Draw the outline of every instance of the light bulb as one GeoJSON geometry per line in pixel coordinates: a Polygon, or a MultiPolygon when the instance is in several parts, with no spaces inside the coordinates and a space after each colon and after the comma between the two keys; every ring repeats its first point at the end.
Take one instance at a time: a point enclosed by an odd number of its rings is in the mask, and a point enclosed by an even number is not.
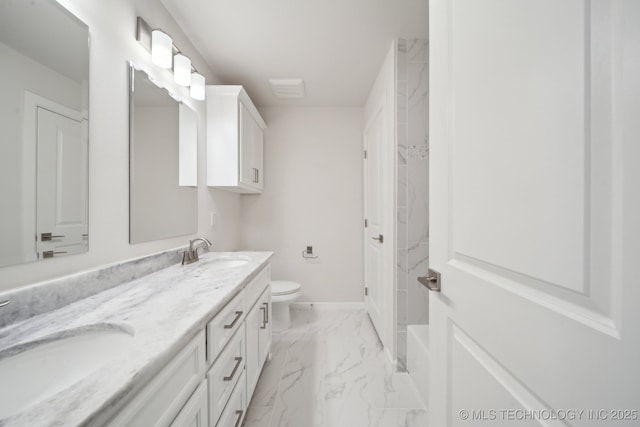
{"type": "Polygon", "coordinates": [[[187,57],[181,54],[176,54],[174,57],[174,79],[177,84],[184,86],[189,86],[191,83],[191,60],[187,57]]]}
{"type": "Polygon", "coordinates": [[[198,100],[205,100],[205,77],[197,72],[191,73],[191,80],[190,95],[193,99],[198,100]]]}
{"type": "Polygon", "coordinates": [[[152,62],[156,65],[162,68],[169,69],[171,68],[172,64],[173,42],[170,36],[160,30],[152,30],[152,62]]]}

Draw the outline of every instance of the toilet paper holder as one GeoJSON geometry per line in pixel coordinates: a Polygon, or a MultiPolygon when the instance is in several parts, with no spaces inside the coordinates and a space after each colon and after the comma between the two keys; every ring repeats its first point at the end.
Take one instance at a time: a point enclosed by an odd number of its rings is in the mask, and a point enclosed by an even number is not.
{"type": "Polygon", "coordinates": [[[313,254],[313,247],[311,246],[307,246],[305,250],[302,251],[302,257],[306,259],[316,259],[319,257],[318,256],[313,254]]]}

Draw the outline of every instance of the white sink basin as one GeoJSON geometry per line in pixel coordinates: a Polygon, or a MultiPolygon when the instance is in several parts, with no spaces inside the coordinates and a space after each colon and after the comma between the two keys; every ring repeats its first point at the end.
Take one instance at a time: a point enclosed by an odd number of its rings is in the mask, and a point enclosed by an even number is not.
{"type": "Polygon", "coordinates": [[[110,361],[120,357],[133,338],[133,331],[121,325],[101,324],[67,331],[36,341],[18,345],[0,352],[0,380],[3,385],[0,389],[0,420],[22,410],[32,404],[36,403],[61,391],[86,377],[110,361]]]}
{"type": "Polygon", "coordinates": [[[228,269],[238,267],[245,265],[249,262],[248,259],[241,257],[212,257],[207,259],[203,259],[204,263],[202,264],[206,264],[206,268],[215,270],[220,269],[228,269]]]}
{"type": "Polygon", "coordinates": [[[209,261],[208,266],[209,268],[218,269],[225,269],[239,267],[248,263],[248,261],[239,259],[217,259],[209,261]]]}

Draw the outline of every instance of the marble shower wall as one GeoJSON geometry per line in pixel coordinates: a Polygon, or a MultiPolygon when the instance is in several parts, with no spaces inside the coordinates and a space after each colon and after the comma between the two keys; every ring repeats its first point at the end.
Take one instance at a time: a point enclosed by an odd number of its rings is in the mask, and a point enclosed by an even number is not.
{"type": "Polygon", "coordinates": [[[397,151],[397,243],[397,297],[398,363],[399,369],[404,370],[406,365],[407,324],[428,324],[428,291],[417,282],[417,277],[426,274],[428,266],[429,213],[428,192],[429,165],[428,120],[428,39],[397,39],[397,151]]]}

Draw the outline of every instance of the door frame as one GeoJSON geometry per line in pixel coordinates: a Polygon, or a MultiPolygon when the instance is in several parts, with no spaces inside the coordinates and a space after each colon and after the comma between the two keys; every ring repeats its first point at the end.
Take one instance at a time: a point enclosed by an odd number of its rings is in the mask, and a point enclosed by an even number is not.
{"type": "MultiPolygon", "coordinates": [[[[396,155],[396,62],[397,41],[393,40],[387,55],[368,97],[364,110],[364,130],[368,129],[378,113],[382,114],[383,138],[384,140],[380,154],[383,163],[380,192],[383,208],[381,214],[381,227],[385,242],[383,246],[383,262],[382,285],[383,297],[386,302],[383,306],[381,330],[376,331],[383,345],[389,363],[395,367],[397,363],[397,316],[396,303],[397,295],[396,290],[397,286],[395,270],[397,254],[396,229],[395,219],[396,213],[396,155]]],[[[367,189],[366,170],[365,159],[363,154],[363,231],[364,276],[363,296],[366,287],[367,251],[367,233],[364,227],[364,220],[367,216],[366,205],[367,197],[366,193],[367,189]]],[[[363,153],[366,148],[366,143],[363,130],[363,153]]],[[[364,296],[365,308],[367,300],[364,296]]]]}
{"type": "Polygon", "coordinates": [[[37,168],[36,164],[37,154],[37,130],[38,121],[37,114],[38,108],[42,108],[77,121],[81,122],[83,138],[88,139],[88,117],[86,111],[80,112],[72,109],[47,98],[38,95],[25,89],[23,97],[24,102],[23,107],[22,156],[22,176],[21,183],[22,191],[22,210],[24,214],[22,223],[23,253],[19,255],[21,262],[34,261],[38,259],[35,242],[37,220],[36,213],[37,204],[36,199],[37,194],[36,181],[37,168]],[[33,244],[33,252],[27,249],[33,244]]]}

